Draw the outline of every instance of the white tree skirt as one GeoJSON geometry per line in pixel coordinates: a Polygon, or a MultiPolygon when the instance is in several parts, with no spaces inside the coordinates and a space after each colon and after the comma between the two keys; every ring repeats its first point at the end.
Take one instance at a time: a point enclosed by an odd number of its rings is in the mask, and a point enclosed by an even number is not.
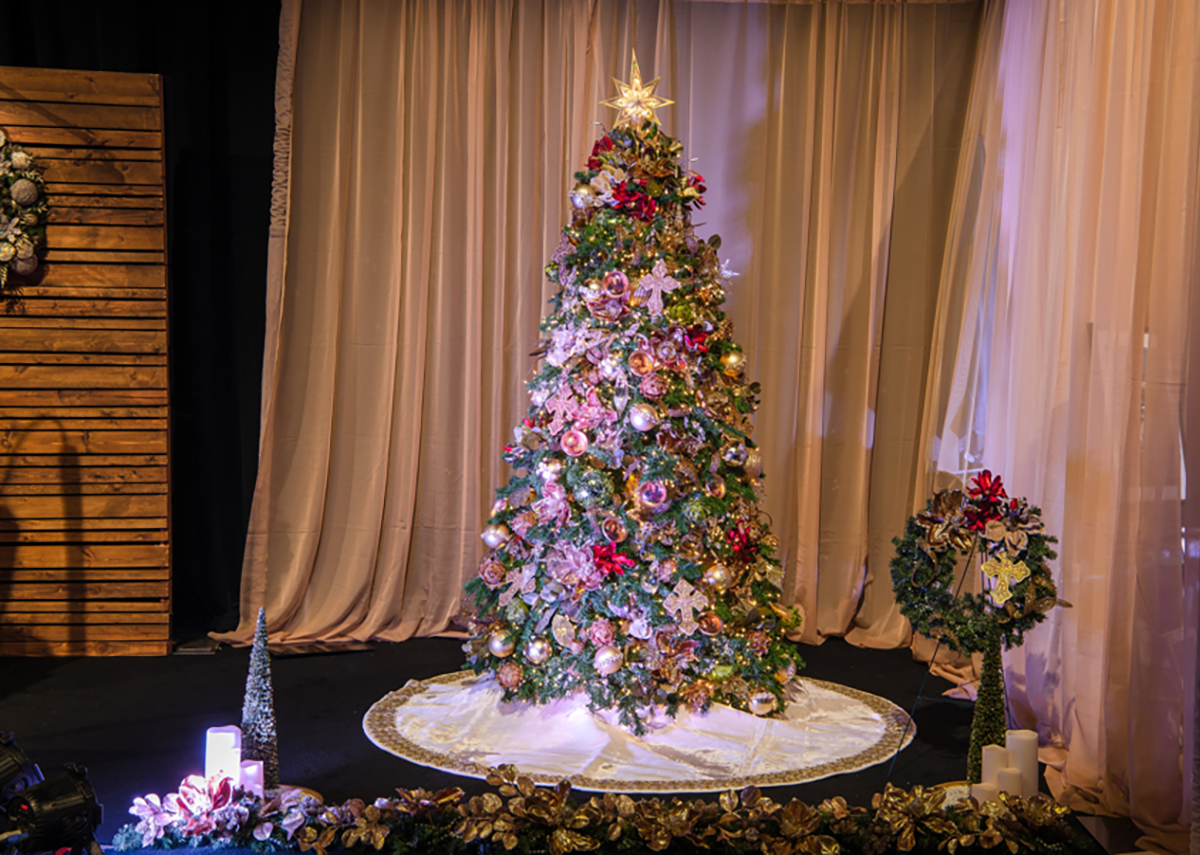
{"type": "Polygon", "coordinates": [[[639,738],[616,723],[614,715],[592,713],[581,694],[542,706],[525,703],[502,704],[502,691],[491,677],[464,672],[406,684],[377,702],[364,717],[365,734],[381,749],[417,764],[476,778],[486,777],[489,768],[510,763],[539,784],[554,784],[568,778],[574,788],[589,791],[672,793],[679,792],[713,792],[744,787],[793,784],[860,770],[888,759],[912,740],[916,729],[906,713],[888,700],[836,684],[797,678],[787,688],[789,703],[783,719],[763,718],[715,704],[705,715],[685,711],[639,738]]]}

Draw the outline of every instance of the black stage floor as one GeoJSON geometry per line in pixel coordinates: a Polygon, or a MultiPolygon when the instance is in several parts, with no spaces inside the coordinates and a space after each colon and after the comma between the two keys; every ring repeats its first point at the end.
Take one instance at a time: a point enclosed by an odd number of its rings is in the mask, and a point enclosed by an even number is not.
{"type": "MultiPolygon", "coordinates": [[[[49,778],[65,763],[85,764],[105,814],[97,838],[106,844],[121,825],[134,819],[126,812],[134,796],[174,791],[184,776],[202,772],[206,728],[239,723],[249,650],[222,648],[212,654],[143,658],[0,659],[0,730],[14,733],[18,744],[49,778]]],[[[366,652],[272,657],[282,781],[317,789],[329,802],[390,795],[395,788],[460,786],[470,794],[489,790],[485,783],[413,765],[376,748],[361,731],[362,716],[375,701],[408,681],[458,670],[463,660],[458,640],[433,638],[378,645],[366,652]]],[[[890,769],[890,781],[902,787],[964,779],[972,705],[939,696],[950,684],[931,675],[915,714],[917,737],[890,769]]],[[[866,650],[835,640],[818,647],[801,646],[800,655],[809,663],[803,674],[878,694],[911,711],[927,672],[906,650],[866,650]]],[[[839,794],[853,804],[866,805],[889,779],[890,762],[857,773],[765,791],[779,802],[796,796],[812,804],[839,794]]]]}

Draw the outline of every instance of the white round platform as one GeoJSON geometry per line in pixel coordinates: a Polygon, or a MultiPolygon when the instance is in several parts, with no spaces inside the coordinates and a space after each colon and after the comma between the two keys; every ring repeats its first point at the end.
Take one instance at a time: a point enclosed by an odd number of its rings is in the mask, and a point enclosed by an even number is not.
{"type": "Polygon", "coordinates": [[[378,701],[364,717],[364,731],[377,746],[410,762],[475,778],[486,778],[489,768],[511,763],[536,783],[553,785],[566,778],[578,790],[651,793],[714,792],[744,787],[789,785],[860,770],[889,759],[911,741],[916,730],[906,712],[886,699],[824,681],[797,678],[787,687],[789,703],[783,718],[763,718],[715,704],[705,715],[681,709],[678,717],[637,738],[605,714],[591,713],[582,695],[540,706],[524,703],[502,704],[502,691],[492,677],[463,672],[407,684],[378,701]]]}

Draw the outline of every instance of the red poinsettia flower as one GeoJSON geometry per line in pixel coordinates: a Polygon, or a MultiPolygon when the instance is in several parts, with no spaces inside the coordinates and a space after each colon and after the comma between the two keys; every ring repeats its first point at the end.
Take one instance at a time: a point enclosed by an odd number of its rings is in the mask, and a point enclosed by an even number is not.
{"type": "Polygon", "coordinates": [[[602,575],[606,576],[612,574],[623,575],[625,568],[633,567],[636,563],[626,555],[616,552],[616,544],[606,544],[604,545],[593,545],[593,562],[602,575]]]}
{"type": "Polygon", "coordinates": [[[613,185],[612,193],[616,209],[628,212],[647,222],[653,219],[657,209],[657,203],[640,188],[645,185],[645,180],[630,180],[622,182],[613,185]]]}
{"type": "Polygon", "coordinates": [[[684,335],[684,341],[688,349],[695,352],[705,353],[709,352],[708,346],[704,343],[709,335],[701,325],[696,325],[685,330],[684,335]]]}
{"type": "Polygon", "coordinates": [[[972,478],[973,485],[969,490],[969,494],[972,498],[988,504],[999,504],[1008,498],[1000,476],[993,476],[990,470],[985,469],[979,475],[972,478]]]}
{"type": "Polygon", "coordinates": [[[587,166],[589,170],[599,169],[602,165],[599,156],[603,153],[611,151],[614,145],[613,140],[607,135],[594,143],[591,155],[587,161],[587,166]]]}
{"type": "Polygon", "coordinates": [[[726,537],[738,560],[752,560],[755,545],[751,543],[749,531],[743,522],[738,522],[735,527],[726,533],[726,537]]]}

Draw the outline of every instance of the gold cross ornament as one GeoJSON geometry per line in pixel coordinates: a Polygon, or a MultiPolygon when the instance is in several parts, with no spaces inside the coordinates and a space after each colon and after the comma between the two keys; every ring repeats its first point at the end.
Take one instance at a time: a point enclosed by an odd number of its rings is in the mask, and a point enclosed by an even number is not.
{"type": "Polygon", "coordinates": [[[996,585],[990,592],[993,601],[998,605],[1004,605],[1013,595],[1010,589],[1010,584],[1018,583],[1029,577],[1031,572],[1023,560],[1013,564],[1005,551],[998,556],[994,556],[981,566],[981,570],[988,577],[997,580],[996,585]]]}
{"type": "Polygon", "coordinates": [[[654,92],[661,78],[657,78],[644,85],[642,81],[635,51],[632,53],[631,81],[627,84],[613,77],[615,85],[620,93],[618,97],[601,102],[602,105],[618,110],[615,127],[636,126],[645,120],[657,125],[659,120],[655,112],[656,109],[674,104],[674,101],[657,97],[654,92]]]}

